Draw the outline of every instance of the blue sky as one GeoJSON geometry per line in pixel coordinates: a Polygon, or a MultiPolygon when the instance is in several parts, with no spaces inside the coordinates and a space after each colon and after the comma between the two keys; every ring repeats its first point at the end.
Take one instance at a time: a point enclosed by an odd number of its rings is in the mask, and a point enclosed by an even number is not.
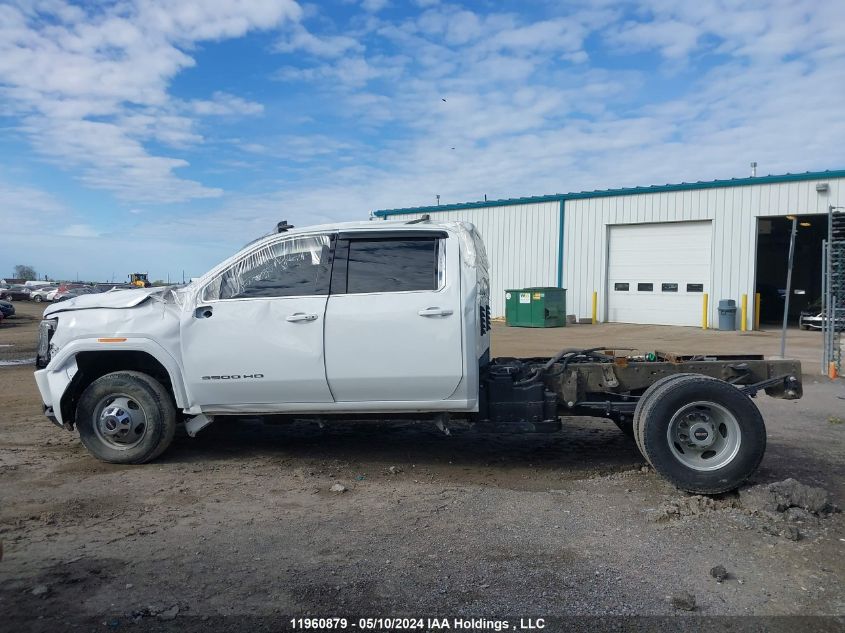
{"type": "Polygon", "coordinates": [[[125,0],[91,3],[56,0],[0,0],[0,277],[22,262],[56,278],[119,279],[137,269],[161,279],[197,275],[282,219],[299,225],[364,218],[379,208],[448,202],[749,175],[749,161],[758,160],[761,174],[845,167],[845,2],[838,0],[741,1],[597,0],[590,2],[442,2],[435,0],[327,0],[318,4],[285,0],[125,0]]]}

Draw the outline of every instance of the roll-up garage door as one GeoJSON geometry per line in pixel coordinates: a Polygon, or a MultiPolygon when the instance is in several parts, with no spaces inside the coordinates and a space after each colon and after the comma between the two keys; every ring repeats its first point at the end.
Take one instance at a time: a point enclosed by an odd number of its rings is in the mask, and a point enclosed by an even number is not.
{"type": "Polygon", "coordinates": [[[612,322],[693,326],[701,324],[702,295],[709,292],[711,273],[711,221],[701,222],[680,222],[653,224],[617,225],[609,227],[608,292],[608,320],[612,322]]]}

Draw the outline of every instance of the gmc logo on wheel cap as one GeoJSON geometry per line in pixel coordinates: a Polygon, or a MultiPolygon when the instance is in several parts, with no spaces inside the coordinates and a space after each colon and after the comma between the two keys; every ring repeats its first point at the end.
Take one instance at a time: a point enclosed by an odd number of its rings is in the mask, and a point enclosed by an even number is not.
{"type": "Polygon", "coordinates": [[[707,430],[699,428],[694,431],[694,437],[698,440],[704,440],[708,438],[709,434],[707,430]]]}

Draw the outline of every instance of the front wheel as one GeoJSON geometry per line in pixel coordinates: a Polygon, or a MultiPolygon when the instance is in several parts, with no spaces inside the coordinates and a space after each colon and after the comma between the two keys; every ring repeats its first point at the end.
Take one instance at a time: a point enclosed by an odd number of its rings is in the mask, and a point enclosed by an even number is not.
{"type": "Polygon", "coordinates": [[[132,371],[119,371],[102,376],[91,383],[84,391],[77,406],[76,421],[81,441],[92,455],[104,462],[127,464],[141,464],[155,459],[169,446],[173,439],[176,427],[176,411],[171,395],[157,380],[144,373],[132,371]]]}
{"type": "Polygon", "coordinates": [[[35,302],[39,303],[43,301],[43,298],[39,295],[37,295],[34,299],[35,302]]]}
{"type": "Polygon", "coordinates": [[[700,375],[686,374],[660,384],[656,383],[646,391],[638,404],[635,422],[641,452],[657,472],[679,488],[693,493],[716,494],[735,489],[756,471],[762,459],[766,444],[766,430],[761,414],[751,399],[736,387],[720,380],[700,375]]]}

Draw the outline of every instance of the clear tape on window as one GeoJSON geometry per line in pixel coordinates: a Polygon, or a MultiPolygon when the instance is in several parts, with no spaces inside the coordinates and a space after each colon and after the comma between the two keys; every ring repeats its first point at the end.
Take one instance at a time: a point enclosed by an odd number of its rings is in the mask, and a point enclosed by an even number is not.
{"type": "Polygon", "coordinates": [[[299,265],[305,260],[313,266],[320,266],[330,240],[325,234],[284,239],[256,250],[237,262],[209,283],[203,291],[203,301],[234,298],[242,294],[245,288],[260,281],[279,277],[290,267],[299,265]]]}
{"type": "Polygon", "coordinates": [[[461,241],[463,253],[463,261],[465,265],[476,270],[479,294],[483,304],[489,299],[489,278],[488,274],[489,266],[484,243],[475,226],[471,223],[463,221],[445,223],[456,230],[461,241]]]}

